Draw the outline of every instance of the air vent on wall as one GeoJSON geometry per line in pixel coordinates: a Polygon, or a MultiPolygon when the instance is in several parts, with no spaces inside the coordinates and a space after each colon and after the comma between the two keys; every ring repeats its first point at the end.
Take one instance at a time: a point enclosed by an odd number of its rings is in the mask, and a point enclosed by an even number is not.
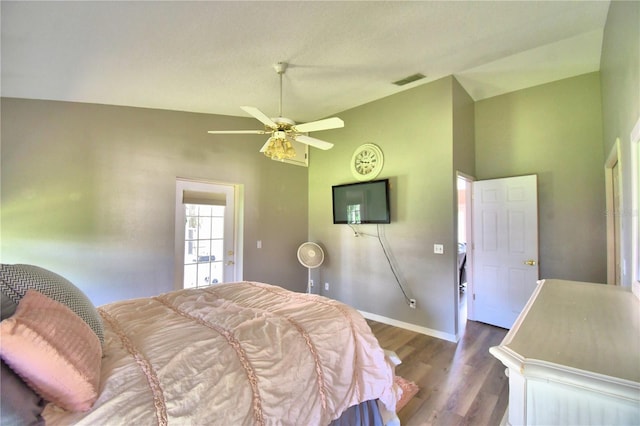
{"type": "Polygon", "coordinates": [[[416,73],[416,74],[411,75],[400,80],[393,82],[393,84],[398,86],[402,86],[415,81],[425,78],[426,76],[420,73],[416,73]]]}

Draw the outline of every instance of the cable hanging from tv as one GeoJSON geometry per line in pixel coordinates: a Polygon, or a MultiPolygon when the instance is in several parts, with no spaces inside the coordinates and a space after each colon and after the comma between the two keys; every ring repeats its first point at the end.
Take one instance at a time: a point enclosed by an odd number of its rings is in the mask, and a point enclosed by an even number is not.
{"type": "Polygon", "coordinates": [[[401,290],[405,299],[407,303],[410,307],[415,307],[415,299],[410,298],[404,288],[402,284],[393,262],[392,261],[388,250],[384,243],[383,239],[380,233],[380,224],[376,224],[376,235],[359,232],[352,224],[348,224],[354,232],[354,237],[364,236],[368,236],[376,238],[378,240],[389,265],[397,284],[401,290]]]}

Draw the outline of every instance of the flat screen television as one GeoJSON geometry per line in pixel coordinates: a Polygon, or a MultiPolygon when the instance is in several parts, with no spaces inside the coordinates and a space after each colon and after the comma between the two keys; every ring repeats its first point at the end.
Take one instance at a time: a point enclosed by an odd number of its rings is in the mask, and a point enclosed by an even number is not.
{"type": "Polygon", "coordinates": [[[333,217],[333,224],[386,224],[390,223],[389,180],[386,179],[372,181],[338,185],[332,186],[333,217]]]}

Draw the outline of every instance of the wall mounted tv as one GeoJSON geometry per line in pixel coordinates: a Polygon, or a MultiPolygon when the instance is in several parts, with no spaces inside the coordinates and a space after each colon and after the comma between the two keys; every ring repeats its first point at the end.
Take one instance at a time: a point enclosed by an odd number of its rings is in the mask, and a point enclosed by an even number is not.
{"type": "Polygon", "coordinates": [[[389,179],[383,179],[374,181],[337,185],[332,186],[333,216],[333,224],[390,224],[389,179]]]}

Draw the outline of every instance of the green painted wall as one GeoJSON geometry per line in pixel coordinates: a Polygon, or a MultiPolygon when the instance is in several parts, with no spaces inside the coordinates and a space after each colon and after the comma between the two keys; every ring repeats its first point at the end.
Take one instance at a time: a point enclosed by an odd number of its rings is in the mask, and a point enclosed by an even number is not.
{"type": "MultiPolygon", "coordinates": [[[[469,176],[475,176],[475,161],[476,157],[475,138],[475,102],[458,82],[456,79],[453,79],[453,159],[454,171],[461,172],[469,176]]],[[[456,200],[456,210],[457,208],[457,198],[456,200]]]]}
{"type": "Polygon", "coordinates": [[[606,247],[604,169],[604,157],[602,147],[602,115],[598,72],[584,75],[527,89],[477,102],[475,106],[476,146],[476,178],[486,179],[531,174],[538,174],[540,277],[599,282],[606,282],[606,247]]]}
{"type": "Polygon", "coordinates": [[[241,184],[244,188],[244,279],[264,281],[301,291],[306,290],[306,270],[296,260],[296,248],[307,236],[307,168],[271,161],[258,152],[265,137],[210,135],[205,132],[211,129],[256,128],[254,119],[113,106],[3,98],[1,108],[1,262],[6,263],[32,263],[52,270],[66,277],[83,289],[97,305],[119,299],[153,295],[173,289],[175,185],[176,177],[241,184]],[[262,240],[263,249],[256,249],[256,240],[262,240]]]}
{"type": "Polygon", "coordinates": [[[336,143],[331,151],[312,151],[309,172],[309,238],[325,246],[327,259],[315,279],[331,284],[328,292],[320,286],[323,294],[347,303],[363,311],[451,334],[455,333],[454,279],[455,275],[454,218],[453,121],[453,77],[448,77],[338,114],[346,123],[343,129],[322,132],[322,138],[336,143]],[[417,309],[411,309],[405,302],[376,236],[378,231],[376,225],[359,225],[356,229],[367,236],[356,237],[349,225],[332,225],[331,185],[355,182],[350,170],[350,161],[354,150],[363,143],[375,143],[384,152],[384,167],[378,178],[391,178],[392,224],[379,226],[390,253],[391,260],[397,267],[399,278],[406,288],[409,297],[417,299],[417,309]],[[433,243],[445,244],[445,255],[433,254],[433,243]]]}
{"type": "MultiPolygon", "coordinates": [[[[632,220],[637,220],[638,212],[633,210],[631,204],[631,189],[632,176],[631,172],[630,133],[640,118],[640,1],[611,1],[604,34],[601,62],[601,78],[604,130],[603,150],[606,157],[611,152],[616,140],[620,139],[620,152],[619,159],[621,163],[622,179],[622,215],[620,215],[623,230],[632,230],[632,220]]],[[[630,286],[632,279],[632,248],[631,231],[622,233],[621,247],[625,270],[622,279],[623,285],[630,286]]]]}

